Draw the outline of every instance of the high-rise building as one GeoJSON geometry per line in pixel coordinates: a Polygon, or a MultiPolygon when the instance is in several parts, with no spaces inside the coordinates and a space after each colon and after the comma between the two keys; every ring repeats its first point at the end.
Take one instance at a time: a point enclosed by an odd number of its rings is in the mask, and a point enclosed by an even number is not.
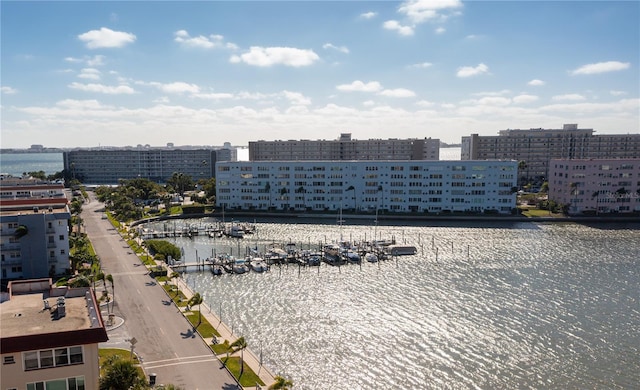
{"type": "Polygon", "coordinates": [[[145,178],[160,183],[164,183],[175,173],[181,173],[189,176],[195,181],[202,179],[210,179],[214,174],[214,167],[216,160],[216,151],[212,149],[183,149],[167,147],[163,148],[140,147],[136,148],[87,149],[67,151],[63,153],[64,168],[71,179],[79,179],[83,184],[96,185],[116,185],[123,179],[145,178]]]}
{"type": "Polygon", "coordinates": [[[358,140],[352,139],[350,133],[342,133],[338,140],[301,140],[253,141],[249,142],[249,161],[299,161],[310,160],[315,161],[326,160],[344,161],[355,160],[439,160],[440,140],[431,138],[417,139],[378,139],[358,140]]]}
{"type": "Polygon", "coordinates": [[[550,159],[627,158],[640,158],[640,134],[594,135],[594,129],[580,129],[577,124],[565,124],[562,129],[509,129],[499,131],[499,136],[481,136],[474,134],[462,137],[461,160],[498,159],[511,159],[525,162],[525,167],[519,172],[524,178],[546,180],[549,176],[549,163],[550,159]]]}
{"type": "Polygon", "coordinates": [[[220,163],[216,164],[216,206],[238,210],[329,211],[334,212],[341,209],[372,213],[378,210],[400,213],[494,212],[504,214],[511,213],[516,206],[514,190],[517,180],[517,161],[407,161],[257,161],[220,163]]]}

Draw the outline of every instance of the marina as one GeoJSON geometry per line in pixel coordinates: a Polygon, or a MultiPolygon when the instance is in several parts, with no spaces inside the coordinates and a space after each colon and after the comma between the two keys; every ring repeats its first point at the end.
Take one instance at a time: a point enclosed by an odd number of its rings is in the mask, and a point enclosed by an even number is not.
{"type": "MultiPolygon", "coordinates": [[[[340,388],[551,388],[633,388],[640,380],[640,338],[637,326],[640,320],[636,297],[640,296],[640,226],[514,223],[443,223],[438,226],[358,226],[343,224],[305,224],[257,223],[255,233],[240,240],[227,237],[177,237],[168,239],[183,250],[187,264],[211,256],[211,252],[245,254],[246,246],[262,251],[275,242],[282,244],[276,254],[284,255],[290,242],[298,249],[316,251],[320,243],[376,241],[395,238],[397,245],[415,246],[417,253],[379,262],[368,261],[336,267],[321,260],[320,267],[304,267],[291,263],[272,264],[267,272],[226,273],[213,276],[210,270],[187,270],[181,276],[193,291],[201,292],[207,305],[238,335],[243,335],[252,349],[274,373],[291,378],[299,389],[340,388]]],[[[148,227],[161,230],[162,222],[148,227]]],[[[207,224],[206,218],[195,223],[207,224]]]]}

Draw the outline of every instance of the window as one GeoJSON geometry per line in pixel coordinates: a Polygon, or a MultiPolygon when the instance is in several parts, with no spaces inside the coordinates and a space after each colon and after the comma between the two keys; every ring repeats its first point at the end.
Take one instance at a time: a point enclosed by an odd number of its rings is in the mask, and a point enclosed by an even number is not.
{"type": "Polygon", "coordinates": [[[14,356],[5,356],[4,355],[3,364],[14,364],[15,362],[14,356]]]}
{"type": "Polygon", "coordinates": [[[66,348],[62,348],[60,349],[56,349],[55,352],[55,364],[56,366],[67,365],[69,364],[68,349],[66,348]]]}
{"type": "Polygon", "coordinates": [[[25,371],[44,368],[63,366],[83,363],[83,354],[81,346],[75,346],[75,347],[51,349],[47,350],[33,351],[23,353],[24,367],[25,371]]]}

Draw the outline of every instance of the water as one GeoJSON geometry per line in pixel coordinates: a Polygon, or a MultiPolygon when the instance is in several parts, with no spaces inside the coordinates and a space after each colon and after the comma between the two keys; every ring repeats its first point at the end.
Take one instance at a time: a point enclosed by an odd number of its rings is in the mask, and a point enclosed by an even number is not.
{"type": "Polygon", "coordinates": [[[269,273],[213,276],[209,273],[186,273],[187,283],[204,296],[204,300],[239,335],[244,335],[255,354],[262,352],[264,363],[274,372],[292,379],[298,389],[461,388],[465,389],[522,388],[634,388],[640,381],[640,225],[610,230],[575,224],[494,223],[489,225],[443,223],[438,226],[350,226],[260,223],[255,236],[239,240],[203,237],[171,239],[184,250],[187,261],[208,257],[214,252],[243,252],[246,245],[263,247],[273,241],[294,241],[298,247],[317,246],[316,242],[335,239],[368,240],[374,235],[417,246],[419,254],[373,264],[300,268],[274,266],[269,273]]]}
{"type": "Polygon", "coordinates": [[[10,174],[17,177],[21,177],[23,173],[30,172],[44,171],[46,175],[51,175],[64,170],[62,153],[2,153],[0,156],[0,172],[4,174],[10,174]]]}

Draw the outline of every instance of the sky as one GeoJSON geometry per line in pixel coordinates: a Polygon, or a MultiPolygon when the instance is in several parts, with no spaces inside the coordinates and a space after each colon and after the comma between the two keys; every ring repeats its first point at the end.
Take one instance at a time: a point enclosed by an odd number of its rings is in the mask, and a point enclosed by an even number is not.
{"type": "Polygon", "coordinates": [[[596,130],[596,134],[638,134],[640,130],[640,1],[405,1],[86,1],[42,2],[1,0],[1,148],[26,148],[33,144],[55,147],[202,145],[246,145],[253,140],[337,139],[341,133],[351,133],[353,139],[436,138],[448,143],[460,143],[461,137],[473,133],[495,136],[501,129],[558,128],[569,123],[596,130]]]}

